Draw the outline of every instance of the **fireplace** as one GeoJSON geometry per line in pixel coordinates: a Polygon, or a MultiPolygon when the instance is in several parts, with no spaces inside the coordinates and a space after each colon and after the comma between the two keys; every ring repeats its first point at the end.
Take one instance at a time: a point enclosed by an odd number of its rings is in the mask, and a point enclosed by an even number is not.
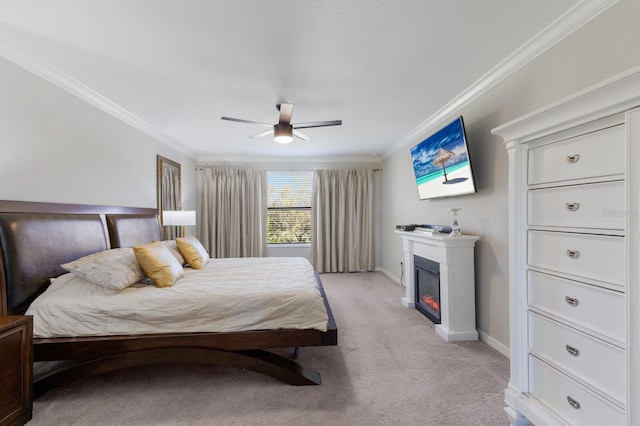
{"type": "Polygon", "coordinates": [[[440,308],[441,304],[440,295],[440,280],[439,263],[414,255],[415,279],[416,309],[429,318],[434,324],[441,324],[441,313],[440,308]]]}
{"type": "Polygon", "coordinates": [[[478,340],[478,333],[475,326],[474,246],[479,237],[470,235],[465,235],[458,237],[450,237],[446,234],[433,234],[403,231],[394,231],[402,237],[403,245],[403,273],[406,278],[405,295],[401,300],[402,304],[408,308],[419,309],[421,313],[429,312],[427,315],[436,313],[437,320],[434,328],[441,337],[448,341],[478,340]],[[436,302],[438,309],[434,309],[432,302],[436,302]]]}

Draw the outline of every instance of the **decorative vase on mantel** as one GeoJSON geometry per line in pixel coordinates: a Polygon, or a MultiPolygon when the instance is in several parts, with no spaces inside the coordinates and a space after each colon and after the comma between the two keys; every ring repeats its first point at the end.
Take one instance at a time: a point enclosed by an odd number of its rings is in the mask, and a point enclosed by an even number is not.
{"type": "Polygon", "coordinates": [[[461,211],[461,208],[449,208],[453,215],[453,221],[451,227],[452,227],[452,231],[449,235],[449,237],[459,237],[463,235],[460,230],[461,228],[459,224],[457,214],[460,209],[461,211]]]}

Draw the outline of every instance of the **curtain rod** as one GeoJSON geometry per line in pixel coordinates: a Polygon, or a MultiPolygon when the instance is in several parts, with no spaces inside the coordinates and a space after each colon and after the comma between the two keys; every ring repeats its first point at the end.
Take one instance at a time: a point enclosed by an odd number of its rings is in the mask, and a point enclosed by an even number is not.
{"type": "MultiPolygon", "coordinates": [[[[267,171],[286,171],[297,172],[295,171],[303,172],[307,171],[310,172],[316,170],[323,170],[328,168],[303,169],[301,169],[279,168],[266,168],[267,171]]],[[[195,168],[196,171],[200,171],[205,169],[222,168],[217,166],[199,166],[195,168]]],[[[375,168],[371,170],[375,172],[382,171],[384,170],[381,168],[375,168]]],[[[345,168],[345,170],[352,169],[357,169],[359,168],[345,168]]],[[[234,167],[221,167],[224,168],[236,168],[234,167]]],[[[360,169],[370,169],[365,167],[360,169]]],[[[335,170],[340,170],[339,168],[335,170]]]]}

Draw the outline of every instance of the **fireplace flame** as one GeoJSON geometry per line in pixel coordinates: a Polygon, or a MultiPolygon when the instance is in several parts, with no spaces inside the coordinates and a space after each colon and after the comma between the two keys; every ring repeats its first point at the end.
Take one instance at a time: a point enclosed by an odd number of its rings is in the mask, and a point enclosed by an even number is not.
{"type": "Polygon", "coordinates": [[[433,309],[438,312],[440,312],[440,308],[438,302],[434,300],[433,296],[426,294],[422,297],[422,302],[433,309]]]}

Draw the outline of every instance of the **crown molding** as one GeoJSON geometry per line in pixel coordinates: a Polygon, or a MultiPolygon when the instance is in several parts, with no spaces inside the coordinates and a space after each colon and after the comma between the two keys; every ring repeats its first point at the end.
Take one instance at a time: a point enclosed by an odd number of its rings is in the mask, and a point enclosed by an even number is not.
{"type": "Polygon", "coordinates": [[[127,110],[78,81],[62,71],[28,54],[0,37],[0,56],[79,98],[140,131],[190,157],[196,160],[197,154],[177,140],[166,134],[127,110]]]}
{"type": "Polygon", "coordinates": [[[259,156],[223,155],[202,155],[197,159],[197,164],[204,167],[214,165],[224,166],[237,165],[272,165],[285,164],[287,168],[291,168],[291,164],[299,164],[303,168],[321,164],[343,164],[347,163],[358,164],[381,165],[382,161],[382,157],[376,156],[259,156]]]}
{"type": "Polygon", "coordinates": [[[552,47],[560,41],[619,1],[620,0],[582,0],[564,13],[523,45],[500,62],[464,91],[395,143],[382,154],[383,160],[410,144],[415,144],[425,136],[434,131],[446,121],[457,115],[459,111],[528,63],[552,47]]]}

